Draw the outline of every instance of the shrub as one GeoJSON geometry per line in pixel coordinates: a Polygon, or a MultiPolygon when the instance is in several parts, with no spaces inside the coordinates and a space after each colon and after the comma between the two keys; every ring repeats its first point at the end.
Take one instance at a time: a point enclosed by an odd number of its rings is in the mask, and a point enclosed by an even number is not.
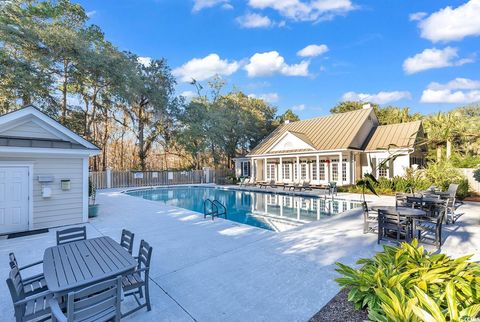
{"type": "Polygon", "coordinates": [[[398,247],[384,246],[384,251],[377,253],[372,259],[361,259],[356,263],[363,265],[360,269],[355,269],[337,262],[337,271],[344,276],[335,279],[342,287],[349,289],[348,300],[353,302],[356,309],[367,307],[371,321],[459,321],[468,317],[476,317],[480,311],[480,264],[468,261],[471,256],[465,256],[457,259],[453,259],[444,254],[436,254],[426,253],[415,239],[411,244],[403,243],[398,247]]]}
{"type": "Polygon", "coordinates": [[[480,182],[480,168],[475,170],[474,169],[473,175],[474,179],[478,182],[480,182]]]}
{"type": "Polygon", "coordinates": [[[430,163],[426,169],[425,174],[425,178],[429,181],[434,185],[444,190],[448,189],[448,186],[452,183],[460,184],[457,192],[457,196],[462,199],[469,195],[469,188],[468,181],[457,169],[453,167],[451,163],[447,161],[440,162],[430,163]]]}

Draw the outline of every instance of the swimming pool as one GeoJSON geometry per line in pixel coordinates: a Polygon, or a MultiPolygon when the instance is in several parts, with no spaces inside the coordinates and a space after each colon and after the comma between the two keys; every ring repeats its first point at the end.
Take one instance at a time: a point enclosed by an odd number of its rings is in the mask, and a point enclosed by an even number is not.
{"type": "Polygon", "coordinates": [[[203,213],[203,203],[205,199],[217,200],[227,207],[227,219],[233,221],[265,229],[276,231],[285,231],[306,223],[322,219],[361,206],[361,201],[303,196],[297,196],[267,192],[257,192],[213,187],[181,186],[130,191],[126,194],[137,197],[160,202],[165,204],[203,213]]]}

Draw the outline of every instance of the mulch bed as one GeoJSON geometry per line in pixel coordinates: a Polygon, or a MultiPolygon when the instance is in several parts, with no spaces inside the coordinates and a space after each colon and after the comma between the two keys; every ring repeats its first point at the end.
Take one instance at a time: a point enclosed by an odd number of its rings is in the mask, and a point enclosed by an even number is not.
{"type": "Polygon", "coordinates": [[[311,322],[360,322],[368,320],[368,314],[366,310],[355,310],[353,304],[347,300],[348,290],[343,289],[333,298],[317,313],[308,321],[311,322]]]}
{"type": "Polygon", "coordinates": [[[463,200],[468,201],[480,202],[480,194],[478,193],[473,193],[468,197],[467,197],[463,200]]]}

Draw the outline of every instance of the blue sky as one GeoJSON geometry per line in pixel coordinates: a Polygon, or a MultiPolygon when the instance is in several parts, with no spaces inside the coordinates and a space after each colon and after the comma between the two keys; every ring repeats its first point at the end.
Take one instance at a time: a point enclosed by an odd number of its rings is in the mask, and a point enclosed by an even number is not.
{"type": "Polygon", "coordinates": [[[107,38],[121,49],[132,51],[143,57],[166,58],[178,80],[177,91],[187,96],[195,89],[187,82],[192,76],[206,83],[211,75],[218,73],[228,82],[227,90],[234,86],[248,94],[267,99],[281,111],[291,107],[303,118],[327,114],[330,108],[343,99],[371,100],[386,105],[406,106],[425,114],[480,101],[480,18],[480,0],[461,1],[425,0],[410,1],[396,0],[207,0],[81,0],[82,4],[91,17],[90,22],[98,25],[104,30],[107,38]]]}

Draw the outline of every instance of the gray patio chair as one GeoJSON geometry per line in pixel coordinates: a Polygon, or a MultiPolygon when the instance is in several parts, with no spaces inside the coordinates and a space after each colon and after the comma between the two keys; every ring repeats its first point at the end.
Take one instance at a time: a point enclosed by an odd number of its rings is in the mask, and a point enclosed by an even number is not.
{"type": "Polygon", "coordinates": [[[409,232],[408,224],[405,218],[395,211],[380,209],[378,211],[378,243],[383,240],[392,241],[398,243],[402,241],[406,240],[409,232]]]}
{"type": "Polygon", "coordinates": [[[456,223],[454,222],[460,217],[455,214],[456,204],[457,203],[456,196],[459,185],[460,184],[450,184],[446,192],[447,195],[448,193],[448,205],[446,217],[447,223],[456,223]]]}
{"type": "MultiPolygon", "coordinates": [[[[41,292],[45,291],[48,289],[43,273],[41,273],[25,278],[22,277],[22,282],[24,286],[24,291],[27,296],[41,292]]],[[[43,264],[43,261],[39,261],[20,267],[15,256],[13,252],[9,254],[10,264],[10,269],[18,268],[19,274],[23,270],[43,264]]]]}
{"type": "Polygon", "coordinates": [[[48,301],[51,308],[52,318],[52,322],[97,321],[120,321],[121,315],[120,304],[121,306],[121,286],[122,276],[92,285],[78,291],[68,293],[67,300],[67,308],[65,313],[63,312],[58,299],[54,297],[48,301]]]}
{"type": "Polygon", "coordinates": [[[373,233],[377,232],[378,228],[378,213],[371,211],[368,207],[367,203],[363,201],[362,206],[363,213],[364,219],[364,234],[371,232],[373,233]]]}
{"type": "Polygon", "coordinates": [[[406,193],[398,193],[398,191],[395,195],[395,201],[396,207],[407,206],[407,204],[406,203],[408,194],[406,193]]]}
{"type": "Polygon", "coordinates": [[[16,322],[33,321],[31,320],[40,321],[44,321],[50,318],[50,312],[49,300],[54,296],[49,290],[29,295],[24,291],[25,287],[21,276],[18,267],[15,267],[10,270],[9,276],[6,281],[14,306],[14,314],[16,322]]]}
{"type": "Polygon", "coordinates": [[[332,195],[337,195],[337,183],[335,181],[331,181],[330,183],[329,181],[329,194],[332,195]]]}
{"type": "Polygon", "coordinates": [[[127,250],[131,255],[133,250],[134,237],[134,233],[130,232],[129,230],[123,229],[121,235],[120,246],[127,250]]]}
{"type": "Polygon", "coordinates": [[[147,311],[151,310],[149,291],[149,274],[151,259],[153,249],[145,240],[141,240],[139,251],[137,259],[138,263],[137,267],[134,273],[130,274],[123,278],[122,285],[125,297],[129,296],[133,296],[138,305],[134,308],[127,312],[122,314],[122,318],[131,314],[147,306],[147,311]],[[141,303],[140,299],[144,297],[143,290],[145,293],[145,302],[141,303]]]}
{"type": "Polygon", "coordinates": [[[442,244],[442,226],[447,210],[448,205],[440,205],[435,207],[434,212],[436,217],[430,218],[425,218],[421,220],[416,221],[415,225],[415,229],[417,233],[418,240],[421,242],[433,243],[439,249],[442,244]]]}
{"type": "Polygon", "coordinates": [[[87,239],[86,233],[86,229],[85,225],[80,227],[75,227],[62,230],[57,230],[56,233],[56,237],[57,245],[59,245],[77,241],[87,239]]]}

